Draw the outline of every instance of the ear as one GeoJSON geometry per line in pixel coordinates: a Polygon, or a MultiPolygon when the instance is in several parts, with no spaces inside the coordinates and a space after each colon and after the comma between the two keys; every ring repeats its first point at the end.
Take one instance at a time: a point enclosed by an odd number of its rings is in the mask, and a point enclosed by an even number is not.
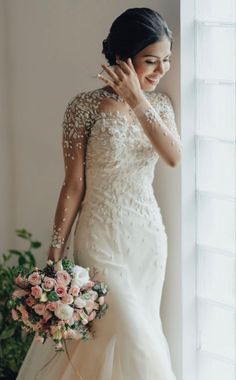
{"type": "Polygon", "coordinates": [[[128,58],[127,61],[128,66],[133,70],[135,71],[135,69],[133,65],[132,59],[130,58],[128,58]]]}

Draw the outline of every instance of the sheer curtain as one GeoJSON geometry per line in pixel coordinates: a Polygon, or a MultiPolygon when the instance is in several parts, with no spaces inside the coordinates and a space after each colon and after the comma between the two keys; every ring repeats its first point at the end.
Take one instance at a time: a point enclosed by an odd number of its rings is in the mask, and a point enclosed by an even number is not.
{"type": "Polygon", "coordinates": [[[196,231],[197,241],[197,368],[197,380],[236,380],[236,374],[236,242],[236,143],[235,90],[235,56],[236,36],[235,0],[196,0],[195,20],[196,98],[196,117],[197,117],[195,138],[196,148],[196,189],[197,211],[196,231]]]}

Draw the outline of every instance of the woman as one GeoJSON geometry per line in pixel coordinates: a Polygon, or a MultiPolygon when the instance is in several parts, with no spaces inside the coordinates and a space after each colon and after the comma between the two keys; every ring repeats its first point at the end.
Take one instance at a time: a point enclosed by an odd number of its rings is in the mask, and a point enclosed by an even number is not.
{"type": "Polygon", "coordinates": [[[65,246],[78,213],[74,237],[73,251],[76,264],[97,269],[97,280],[108,282],[109,290],[107,297],[108,309],[102,320],[94,320],[95,337],[87,342],[69,341],[68,348],[73,368],[64,352],[59,353],[46,367],[42,368],[49,358],[54,354],[52,342],[48,341],[42,346],[33,341],[17,379],[30,380],[37,374],[37,379],[64,380],[80,379],[89,380],[172,380],[176,379],[172,370],[169,350],[160,319],[160,305],[167,258],[167,237],[160,210],[154,195],[152,185],[155,166],[160,156],[169,166],[176,166],[181,159],[182,145],[175,123],[175,118],[171,102],[167,95],[154,92],[159,81],[169,70],[172,45],[172,34],[163,18],[155,11],[148,8],[131,8],[122,13],[112,24],[109,35],[103,42],[103,52],[110,66],[102,65],[108,76],[97,75],[106,86],[94,90],[79,93],[69,101],[65,111],[63,123],[63,147],[65,166],[65,178],[58,201],[48,258],[58,261],[65,255],[65,246]]]}

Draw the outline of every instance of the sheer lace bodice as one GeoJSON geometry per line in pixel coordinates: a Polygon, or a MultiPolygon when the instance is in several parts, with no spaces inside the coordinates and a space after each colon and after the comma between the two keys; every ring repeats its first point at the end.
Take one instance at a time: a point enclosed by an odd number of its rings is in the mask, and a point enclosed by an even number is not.
{"type": "MultiPolygon", "coordinates": [[[[80,93],[73,97],[68,103],[65,111],[62,125],[63,129],[63,147],[65,166],[65,179],[58,204],[53,231],[52,241],[55,247],[61,248],[61,242],[63,246],[68,237],[76,214],[85,195],[86,200],[92,193],[96,199],[100,195],[100,206],[105,208],[103,196],[104,191],[110,189],[110,192],[106,192],[108,201],[117,204],[125,198],[122,194],[130,194],[134,200],[137,199],[137,203],[147,200],[155,202],[152,186],[155,165],[159,157],[158,153],[151,142],[134,113],[131,114],[124,110],[124,101],[120,96],[104,87],[99,89],[80,93]]],[[[180,140],[176,125],[172,104],[168,96],[162,93],[151,93],[143,92],[146,98],[176,139],[180,140]]],[[[90,198],[91,203],[94,198],[90,198]]]]}

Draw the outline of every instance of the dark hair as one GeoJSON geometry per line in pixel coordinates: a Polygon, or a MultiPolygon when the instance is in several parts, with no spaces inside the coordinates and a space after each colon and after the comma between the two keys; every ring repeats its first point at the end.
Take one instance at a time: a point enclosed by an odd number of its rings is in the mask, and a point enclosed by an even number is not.
{"type": "Polygon", "coordinates": [[[110,65],[114,65],[116,62],[116,54],[123,60],[127,60],[130,57],[134,57],[138,52],[145,48],[149,44],[163,40],[166,36],[170,41],[172,50],[173,39],[171,30],[168,27],[167,23],[157,11],[147,8],[139,7],[141,8],[129,8],[114,20],[111,26],[109,34],[107,38],[103,40],[103,48],[102,52],[105,56],[110,65]]]}

